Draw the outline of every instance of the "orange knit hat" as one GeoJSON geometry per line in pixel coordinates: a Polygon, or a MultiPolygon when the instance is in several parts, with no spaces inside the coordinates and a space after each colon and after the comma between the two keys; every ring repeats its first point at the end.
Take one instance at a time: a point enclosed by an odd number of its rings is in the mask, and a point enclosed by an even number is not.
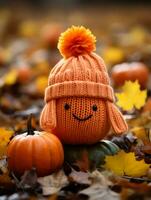
{"type": "Polygon", "coordinates": [[[118,110],[113,104],[114,98],[113,91],[111,87],[106,67],[102,58],[93,52],[95,49],[95,45],[96,39],[89,30],[82,27],[77,27],[73,26],[65,32],[61,34],[59,40],[58,47],[60,51],[64,58],[53,68],[49,76],[48,82],[48,86],[45,92],[45,102],[48,103],[49,101],[49,109],[46,103],[41,115],[40,124],[43,129],[52,130],[57,126],[56,105],[56,100],[61,98],[70,97],[86,97],[102,99],[106,102],[108,115],[112,127],[116,133],[121,133],[127,130],[127,125],[123,118],[122,114],[118,110]],[[49,115],[47,114],[49,111],[49,115]]]}
{"type": "Polygon", "coordinates": [[[87,31],[84,27],[73,27],[68,30],[60,36],[58,47],[61,53],[66,59],[62,59],[53,69],[50,74],[48,83],[49,85],[46,90],[45,99],[46,103],[52,99],[55,99],[68,96],[84,96],[88,97],[105,98],[113,102],[114,98],[112,89],[109,84],[109,79],[104,62],[99,56],[92,52],[95,48],[95,38],[88,29],[87,31]],[[76,43],[76,46],[72,45],[76,43]]]}

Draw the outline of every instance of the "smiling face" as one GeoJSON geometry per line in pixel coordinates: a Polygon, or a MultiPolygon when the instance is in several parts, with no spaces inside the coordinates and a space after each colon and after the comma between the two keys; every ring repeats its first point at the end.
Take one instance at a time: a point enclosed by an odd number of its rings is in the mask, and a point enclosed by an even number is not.
{"type": "Polygon", "coordinates": [[[96,142],[105,137],[109,129],[109,125],[108,120],[106,106],[105,101],[96,98],[76,97],[70,97],[68,98],[62,98],[57,100],[56,102],[57,126],[53,131],[61,140],[62,142],[72,144],[92,144],[96,142]]]}

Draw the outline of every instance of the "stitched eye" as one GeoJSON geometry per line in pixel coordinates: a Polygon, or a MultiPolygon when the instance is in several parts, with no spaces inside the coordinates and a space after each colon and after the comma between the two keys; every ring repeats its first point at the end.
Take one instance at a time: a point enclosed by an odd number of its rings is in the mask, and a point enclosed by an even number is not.
{"type": "Polygon", "coordinates": [[[64,109],[67,110],[70,108],[70,105],[66,103],[64,105],[64,109]]]}
{"type": "Polygon", "coordinates": [[[93,111],[97,111],[97,106],[95,105],[92,106],[93,111]]]}

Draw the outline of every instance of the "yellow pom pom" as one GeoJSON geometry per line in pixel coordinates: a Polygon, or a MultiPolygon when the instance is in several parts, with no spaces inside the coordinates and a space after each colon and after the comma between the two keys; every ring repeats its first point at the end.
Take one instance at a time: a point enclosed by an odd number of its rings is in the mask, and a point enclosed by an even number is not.
{"type": "Polygon", "coordinates": [[[96,38],[91,32],[90,30],[85,28],[86,27],[80,26],[72,26],[72,27],[68,29],[63,33],[61,35],[59,39],[58,46],[58,48],[60,52],[63,57],[68,58],[72,56],[78,57],[79,55],[88,54],[95,50],[96,48],[95,46],[96,38]]]}

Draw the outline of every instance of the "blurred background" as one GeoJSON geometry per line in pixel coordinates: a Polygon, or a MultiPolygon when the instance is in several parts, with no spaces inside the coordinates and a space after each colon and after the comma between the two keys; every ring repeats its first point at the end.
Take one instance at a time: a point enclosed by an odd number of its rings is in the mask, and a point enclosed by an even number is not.
{"type": "Polygon", "coordinates": [[[147,88],[149,95],[151,86],[149,79],[151,64],[151,17],[150,13],[151,9],[151,1],[134,0],[121,1],[117,0],[111,1],[104,1],[95,0],[91,1],[85,0],[57,0],[53,1],[49,0],[28,0],[24,1],[16,0],[1,0],[0,3],[0,125],[10,125],[16,132],[25,129],[26,120],[29,114],[33,113],[35,117],[35,124],[38,126],[39,115],[44,104],[43,99],[49,73],[53,66],[62,58],[58,51],[57,46],[58,38],[61,32],[62,32],[72,25],[83,25],[91,29],[94,34],[97,38],[97,53],[104,59],[111,78],[112,83],[115,91],[124,79],[120,77],[120,83],[115,81],[112,75],[112,71],[117,64],[127,63],[128,68],[130,63],[137,62],[138,70],[143,68],[147,69],[147,75],[143,76],[141,72],[139,76],[144,77],[144,79],[140,81],[142,88],[147,88]]]}
{"type": "Polygon", "coordinates": [[[34,8],[36,6],[48,7],[49,6],[58,6],[56,7],[64,6],[66,4],[67,8],[69,6],[77,5],[75,6],[88,5],[92,5],[96,4],[100,5],[102,4],[109,5],[113,4],[112,5],[118,4],[123,5],[136,4],[134,5],[138,4],[142,5],[146,4],[150,4],[150,1],[148,0],[143,0],[145,1],[139,0],[129,0],[125,1],[115,0],[107,0],[109,1],[101,0],[96,0],[92,1],[86,0],[59,0],[55,1],[51,0],[22,0],[24,1],[17,0],[13,1],[9,0],[2,0],[0,1],[1,5],[9,6],[8,5],[8,4],[13,5],[25,5],[32,6],[33,4],[34,8]]]}
{"type": "MultiPolygon", "coordinates": [[[[96,195],[101,194],[100,200],[105,198],[106,193],[110,195],[112,200],[118,198],[113,192],[114,191],[120,195],[122,199],[136,200],[151,199],[151,172],[146,165],[143,160],[139,164],[135,163],[134,151],[138,160],[144,159],[146,163],[151,163],[151,53],[151,0],[0,0],[0,200],[36,199],[35,195],[41,200],[46,198],[51,199],[88,199],[90,194],[96,190],[96,195]],[[125,106],[130,105],[128,109],[119,108],[128,122],[129,128],[128,135],[124,135],[118,138],[112,138],[112,130],[108,138],[124,150],[120,156],[122,160],[128,160],[129,163],[128,168],[124,163],[116,169],[123,177],[119,179],[113,174],[104,172],[101,174],[96,170],[89,181],[89,174],[84,173],[88,170],[90,165],[95,166],[96,163],[100,167],[98,160],[93,160],[93,156],[102,158],[101,159],[104,166],[104,152],[109,155],[116,149],[112,142],[111,148],[107,148],[108,143],[103,142],[102,146],[98,145],[96,151],[93,147],[86,151],[81,151],[81,146],[76,153],[75,149],[71,150],[65,149],[70,152],[69,156],[74,164],[67,161],[64,166],[64,170],[56,176],[49,176],[38,183],[36,173],[32,170],[20,179],[6,169],[6,148],[12,137],[27,131],[27,120],[32,113],[31,125],[33,130],[41,130],[39,123],[40,114],[45,103],[44,98],[45,89],[48,84],[48,77],[51,70],[62,57],[59,52],[57,45],[60,34],[73,25],[85,26],[90,29],[97,39],[96,46],[96,53],[104,59],[110,78],[114,92],[122,92],[121,88],[127,80],[133,81],[133,83],[129,84],[121,96],[121,101],[125,106]],[[60,192],[49,197],[41,198],[41,192],[40,184],[42,185],[46,195],[50,192],[55,192],[63,186],[60,192]],[[131,134],[138,137],[138,146],[133,146],[135,140],[131,134]],[[131,152],[128,157],[124,155],[124,151],[131,152]],[[88,156],[92,158],[93,162],[90,164],[88,156]],[[145,103],[145,105],[139,109],[139,105],[145,103]],[[82,190],[89,193],[77,193],[82,190]],[[141,178],[131,178],[131,176],[137,176],[141,178]],[[92,181],[92,187],[87,188],[92,181]],[[85,171],[81,173],[79,167],[85,171]],[[65,187],[67,181],[71,183],[65,187]],[[65,177],[64,172],[70,176],[65,177]],[[147,90],[147,98],[144,97],[147,90]],[[115,182],[112,187],[111,181],[115,182]],[[31,195],[28,199],[28,193],[31,195]],[[134,103],[135,107],[131,107],[134,103]],[[56,181],[60,180],[60,184],[56,181]]],[[[110,160],[108,164],[110,169],[110,162],[114,169],[119,159],[117,156],[114,163],[110,160]]],[[[21,153],[26,154],[24,146],[21,153]]],[[[19,163],[18,158],[13,162],[19,163]]],[[[98,199],[94,196],[89,199],[98,199]]],[[[19,165],[15,167],[18,169],[19,165]]]]}

